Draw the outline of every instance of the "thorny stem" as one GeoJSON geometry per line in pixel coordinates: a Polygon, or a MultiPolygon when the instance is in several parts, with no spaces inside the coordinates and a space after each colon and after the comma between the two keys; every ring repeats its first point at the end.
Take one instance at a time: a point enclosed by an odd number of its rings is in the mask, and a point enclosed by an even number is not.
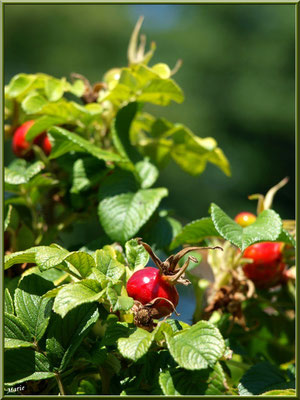
{"type": "Polygon", "coordinates": [[[55,376],[59,389],[61,395],[66,395],[61,379],[60,374],[58,373],[56,373],[55,376]]]}

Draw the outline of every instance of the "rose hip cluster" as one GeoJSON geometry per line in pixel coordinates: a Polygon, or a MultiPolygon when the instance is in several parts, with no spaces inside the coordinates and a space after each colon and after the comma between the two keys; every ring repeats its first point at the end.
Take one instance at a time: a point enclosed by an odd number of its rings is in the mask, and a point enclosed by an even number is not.
{"type": "Polygon", "coordinates": [[[50,154],[52,147],[49,139],[46,133],[47,132],[43,132],[36,137],[35,138],[32,143],[26,140],[26,135],[28,131],[34,123],[34,120],[31,120],[24,123],[19,127],[18,127],[14,133],[12,143],[12,148],[15,155],[20,158],[30,159],[33,155],[32,146],[34,144],[40,147],[48,157],[49,153],[50,154]]]}

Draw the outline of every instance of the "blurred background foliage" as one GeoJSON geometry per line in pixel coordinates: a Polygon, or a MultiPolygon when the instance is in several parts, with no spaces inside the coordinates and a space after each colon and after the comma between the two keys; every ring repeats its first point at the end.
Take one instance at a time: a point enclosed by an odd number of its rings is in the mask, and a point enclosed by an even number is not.
{"type": "MultiPolygon", "coordinates": [[[[150,65],[163,61],[173,67],[179,58],[183,60],[183,66],[174,77],[184,91],[186,99],[183,104],[173,104],[163,109],[155,106],[147,106],[147,110],[157,116],[166,116],[171,122],[183,122],[201,137],[213,136],[228,157],[232,167],[232,177],[228,178],[214,166],[209,165],[204,173],[198,177],[190,177],[172,162],[161,174],[156,186],[166,186],[169,190],[169,197],[163,201],[164,206],[174,209],[177,217],[184,223],[208,215],[209,203],[214,202],[233,216],[241,210],[256,211],[256,202],[247,200],[248,194],[263,193],[286,176],[290,176],[290,183],[277,194],[273,207],[286,219],[295,218],[295,52],[294,5],[137,5],[131,4],[91,5],[83,4],[77,5],[5,4],[4,9],[5,83],[9,82],[12,76],[20,72],[30,73],[43,72],[58,77],[70,77],[71,72],[82,73],[92,82],[100,81],[107,69],[127,65],[127,46],[131,32],[139,16],[145,16],[142,32],[147,35],[148,43],[155,41],[158,47],[150,65]]],[[[12,157],[9,142],[5,147],[6,164],[12,157]]]]}

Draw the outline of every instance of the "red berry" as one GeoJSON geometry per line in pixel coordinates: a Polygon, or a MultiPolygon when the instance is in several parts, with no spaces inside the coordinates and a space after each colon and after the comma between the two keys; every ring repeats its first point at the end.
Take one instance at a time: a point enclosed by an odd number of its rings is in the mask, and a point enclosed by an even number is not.
{"type": "MultiPolygon", "coordinates": [[[[35,121],[34,120],[30,120],[21,125],[19,128],[17,128],[14,134],[12,142],[12,147],[14,154],[18,157],[25,158],[29,158],[32,154],[32,147],[31,143],[26,140],[26,135],[28,131],[35,121]]],[[[46,133],[47,132],[43,132],[34,139],[33,143],[41,147],[47,156],[50,154],[52,146],[46,133]]]]}
{"type": "Polygon", "coordinates": [[[25,138],[27,132],[32,125],[33,125],[34,121],[27,121],[18,128],[16,130],[13,137],[12,144],[12,148],[15,155],[22,158],[27,154],[29,153],[31,149],[31,145],[25,138]]]}
{"type": "Polygon", "coordinates": [[[257,217],[253,214],[249,212],[242,212],[238,214],[237,214],[234,220],[235,220],[236,224],[237,222],[240,226],[245,227],[246,227],[250,225],[255,222],[256,218],[257,217]]]}
{"type": "Polygon", "coordinates": [[[43,132],[34,139],[33,143],[36,144],[43,149],[44,153],[48,156],[51,152],[52,146],[46,132],[43,132]]]}
{"type": "Polygon", "coordinates": [[[279,242],[262,242],[249,246],[244,252],[243,258],[248,258],[253,260],[253,262],[243,266],[244,274],[256,284],[256,286],[265,287],[278,283],[286,266],[282,259],[282,250],[285,243],[279,242]]]}
{"type": "MultiPolygon", "coordinates": [[[[159,269],[152,267],[146,267],[146,268],[136,271],[127,282],[127,291],[129,296],[140,302],[144,305],[159,297],[163,297],[173,303],[174,307],[178,305],[179,297],[178,292],[174,285],[170,284],[161,273],[159,269]]],[[[158,300],[155,304],[155,309],[157,310],[157,314],[155,317],[159,319],[172,313],[174,309],[169,302],[162,300],[158,300]]]]}

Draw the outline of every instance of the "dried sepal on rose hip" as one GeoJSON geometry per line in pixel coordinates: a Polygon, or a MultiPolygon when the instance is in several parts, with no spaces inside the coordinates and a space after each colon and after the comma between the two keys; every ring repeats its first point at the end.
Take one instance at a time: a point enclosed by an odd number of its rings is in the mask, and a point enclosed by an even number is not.
{"type": "Polygon", "coordinates": [[[211,247],[188,247],[175,254],[168,257],[165,261],[161,261],[153,251],[149,245],[145,243],[139,238],[137,238],[138,243],[142,245],[149,254],[157,268],[153,267],[146,267],[133,273],[127,283],[126,287],[128,295],[135,300],[133,311],[135,315],[135,324],[151,331],[153,326],[153,319],[167,318],[175,311],[179,300],[179,295],[175,286],[179,284],[187,285],[191,282],[183,276],[188,266],[190,261],[196,262],[198,261],[194,256],[189,256],[182,267],[178,267],[178,263],[183,256],[192,251],[204,249],[223,249],[219,246],[211,247]]]}

